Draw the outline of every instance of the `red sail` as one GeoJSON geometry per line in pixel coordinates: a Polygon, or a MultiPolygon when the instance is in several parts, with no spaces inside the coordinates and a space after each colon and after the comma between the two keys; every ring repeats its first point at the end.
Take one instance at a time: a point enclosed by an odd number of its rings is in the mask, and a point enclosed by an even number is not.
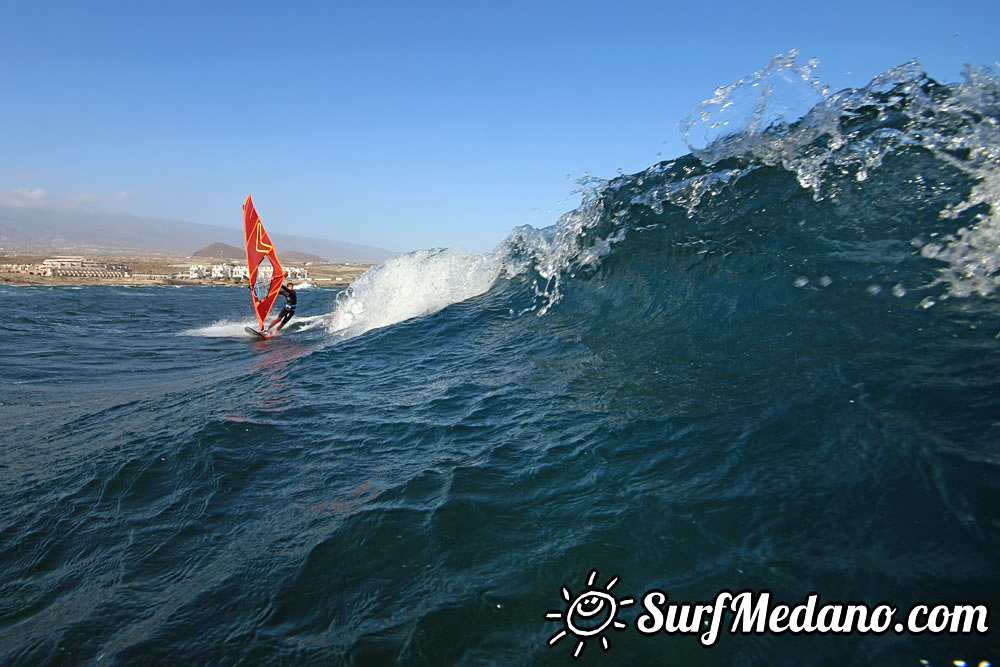
{"type": "Polygon", "coordinates": [[[249,194],[243,206],[246,250],[253,307],[261,329],[263,331],[266,319],[279,293],[285,275],[270,238],[263,226],[249,194]]]}

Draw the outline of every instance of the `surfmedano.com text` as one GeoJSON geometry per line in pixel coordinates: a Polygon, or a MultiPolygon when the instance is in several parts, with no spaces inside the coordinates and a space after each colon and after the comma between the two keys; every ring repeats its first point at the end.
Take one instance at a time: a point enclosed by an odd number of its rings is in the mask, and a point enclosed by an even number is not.
{"type": "Polygon", "coordinates": [[[655,589],[644,594],[640,601],[644,611],[636,618],[636,628],[642,634],[651,635],[661,632],[673,635],[699,635],[699,642],[706,647],[714,646],[726,617],[730,617],[729,634],[848,634],[852,633],[878,635],[891,631],[900,634],[984,634],[988,632],[989,608],[984,604],[916,604],[903,615],[897,615],[899,609],[887,603],[871,606],[864,604],[820,603],[819,594],[811,593],[799,604],[772,603],[771,591],[742,591],[735,594],[727,590],[720,591],[711,603],[670,602],[666,593],[655,589]]]}

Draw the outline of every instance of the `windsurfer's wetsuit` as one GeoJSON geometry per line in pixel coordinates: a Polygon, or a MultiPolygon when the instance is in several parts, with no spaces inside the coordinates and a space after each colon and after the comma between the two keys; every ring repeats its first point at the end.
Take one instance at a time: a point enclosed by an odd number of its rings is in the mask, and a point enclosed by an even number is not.
{"type": "Polygon", "coordinates": [[[285,297],[286,303],[276,319],[271,324],[268,329],[278,324],[277,330],[281,329],[295,313],[297,298],[294,288],[288,287],[283,285],[280,290],[280,294],[285,297]]]}
{"type": "Polygon", "coordinates": [[[293,315],[295,310],[297,301],[297,296],[295,290],[292,288],[287,287],[283,285],[280,290],[280,294],[285,297],[286,301],[283,311],[290,311],[293,315]]]}

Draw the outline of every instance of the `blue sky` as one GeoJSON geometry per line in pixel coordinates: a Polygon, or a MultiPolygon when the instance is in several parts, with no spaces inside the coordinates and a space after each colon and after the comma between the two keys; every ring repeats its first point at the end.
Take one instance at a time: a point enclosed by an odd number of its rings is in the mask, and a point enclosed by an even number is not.
{"type": "Polygon", "coordinates": [[[0,45],[0,202],[30,198],[35,205],[99,207],[141,215],[239,227],[242,200],[249,191],[271,232],[311,235],[402,250],[436,247],[489,250],[518,225],[548,226],[579,201],[572,176],[614,177],[687,152],[677,123],[716,89],[766,66],[772,56],[798,48],[804,60],[817,57],[819,78],[834,89],[862,85],[888,68],[915,57],[938,80],[958,82],[964,63],[991,64],[1000,59],[995,32],[1000,20],[1000,3],[882,2],[520,2],[516,0],[448,2],[239,2],[36,0],[4,3],[0,45]]]}

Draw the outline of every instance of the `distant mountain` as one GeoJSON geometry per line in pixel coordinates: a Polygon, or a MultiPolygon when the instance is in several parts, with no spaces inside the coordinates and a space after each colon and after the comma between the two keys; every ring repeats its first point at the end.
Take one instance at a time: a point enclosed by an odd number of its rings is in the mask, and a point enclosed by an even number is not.
{"type": "MultiPolygon", "coordinates": [[[[191,249],[208,247],[222,239],[227,242],[220,244],[240,249],[238,257],[242,256],[242,226],[225,227],[173,220],[141,217],[124,213],[81,209],[72,212],[29,206],[0,206],[0,248],[5,250],[53,252],[60,251],[93,252],[108,250],[171,254],[187,256],[191,249]]],[[[271,236],[278,248],[309,248],[312,255],[335,261],[366,263],[381,262],[398,253],[381,248],[325,239],[321,239],[271,232],[271,236]]]]}
{"type": "Polygon", "coordinates": [[[280,253],[279,258],[283,263],[288,262],[300,263],[313,262],[317,262],[324,263],[328,261],[322,257],[313,254],[302,252],[291,250],[293,251],[283,251],[280,253]]]}
{"type": "Polygon", "coordinates": [[[228,259],[238,259],[245,258],[245,249],[219,242],[216,242],[195,252],[190,256],[197,257],[228,259]]]}
{"type": "MultiPolygon", "coordinates": [[[[245,249],[220,242],[216,242],[193,253],[191,257],[199,257],[221,259],[245,259],[245,249]]],[[[280,252],[279,258],[283,263],[288,262],[300,263],[313,262],[328,262],[324,258],[313,254],[290,250],[280,252]]]]}

